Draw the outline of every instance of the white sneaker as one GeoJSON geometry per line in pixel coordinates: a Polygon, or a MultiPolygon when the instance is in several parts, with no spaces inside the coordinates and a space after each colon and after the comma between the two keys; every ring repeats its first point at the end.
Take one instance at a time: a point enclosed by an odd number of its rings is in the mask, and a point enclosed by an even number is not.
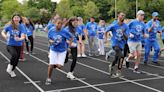
{"type": "Polygon", "coordinates": [[[72,72],[68,72],[67,74],[67,78],[71,79],[71,80],[75,79],[75,77],[72,72]]]}
{"type": "Polygon", "coordinates": [[[14,71],[11,71],[10,74],[12,78],[16,77],[16,75],[14,71]]]}
{"type": "Polygon", "coordinates": [[[80,53],[79,55],[78,53],[77,57],[81,57],[80,53]]]}
{"type": "Polygon", "coordinates": [[[6,71],[7,72],[10,74],[12,71],[13,66],[10,64],[8,64],[6,71]]]}
{"type": "Polygon", "coordinates": [[[82,57],[88,57],[84,54],[82,54],[82,57]]]}
{"type": "Polygon", "coordinates": [[[52,82],[50,78],[47,78],[45,84],[46,85],[51,85],[52,82]]]}

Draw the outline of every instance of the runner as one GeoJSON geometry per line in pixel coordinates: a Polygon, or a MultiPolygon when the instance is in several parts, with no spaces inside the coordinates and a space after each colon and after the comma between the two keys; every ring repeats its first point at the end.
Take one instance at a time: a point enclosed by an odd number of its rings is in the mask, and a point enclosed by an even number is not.
{"type": "Polygon", "coordinates": [[[35,36],[35,32],[34,31],[35,29],[33,24],[31,20],[26,18],[25,21],[25,26],[27,31],[26,44],[27,54],[31,53],[32,55],[33,51],[33,48],[35,36]],[[31,48],[30,46],[30,52],[29,49],[29,41],[30,43],[31,48]]]}
{"type": "Polygon", "coordinates": [[[96,32],[97,30],[97,23],[95,22],[95,18],[93,17],[91,17],[90,20],[91,21],[86,24],[86,28],[88,32],[88,43],[89,47],[88,45],[89,49],[89,56],[92,56],[93,54],[97,56],[98,54],[97,40],[96,32]]]}
{"type": "Polygon", "coordinates": [[[64,64],[64,63],[67,51],[67,47],[70,48],[71,46],[72,40],[73,42],[73,38],[72,34],[70,34],[67,30],[63,29],[62,28],[62,21],[59,19],[57,19],[55,25],[57,26],[52,28],[51,29],[48,33],[48,38],[50,45],[50,54],[49,61],[48,72],[48,76],[46,80],[46,84],[45,82],[46,85],[50,85],[52,81],[51,82],[51,77],[53,69],[54,68],[60,68],[65,65],[64,64]],[[69,40],[69,44],[67,46],[66,40],[69,40]]]}
{"type": "Polygon", "coordinates": [[[78,28],[79,26],[78,30],[79,28],[78,32],[79,30],[78,34],[79,33],[77,38],[78,42],[78,53],[77,57],[87,57],[85,53],[85,46],[84,41],[86,40],[87,36],[86,32],[86,28],[83,22],[83,19],[80,17],[78,17],[78,28]]]}
{"type": "Polygon", "coordinates": [[[76,17],[73,17],[69,19],[68,24],[68,26],[64,29],[66,30],[73,35],[74,40],[73,41],[71,45],[70,51],[68,51],[66,56],[65,63],[69,62],[68,61],[69,54],[71,53],[72,57],[72,61],[70,70],[67,74],[67,78],[71,79],[71,80],[75,79],[75,76],[72,74],[75,72],[73,72],[75,68],[77,60],[77,38],[76,40],[77,36],[77,30],[78,26],[77,28],[78,24],[78,21],[76,17]]]}
{"type": "Polygon", "coordinates": [[[143,34],[145,38],[145,34],[144,34],[146,30],[146,27],[143,21],[144,19],[144,14],[145,14],[143,10],[139,10],[137,13],[137,17],[136,19],[131,21],[129,24],[129,31],[128,44],[130,52],[130,53],[126,59],[125,58],[126,63],[126,67],[129,68],[129,59],[132,57],[137,56],[137,59],[135,61],[134,71],[132,72],[138,73],[142,73],[138,71],[138,67],[140,63],[141,55],[142,44],[141,43],[142,36],[143,34]]]}
{"type": "Polygon", "coordinates": [[[98,48],[99,54],[100,55],[105,55],[104,42],[104,34],[106,30],[106,25],[104,20],[100,20],[97,32],[98,39],[98,43],[99,49],[98,48]]]}
{"type": "Polygon", "coordinates": [[[153,12],[152,15],[152,19],[149,21],[148,22],[146,25],[147,26],[147,30],[146,33],[150,35],[149,36],[146,40],[145,38],[145,44],[146,42],[145,47],[145,51],[144,60],[144,64],[147,65],[148,58],[150,53],[151,47],[155,48],[154,49],[154,54],[153,58],[152,63],[159,66],[160,65],[159,62],[157,62],[160,51],[160,48],[157,37],[157,35],[156,37],[157,33],[163,33],[161,32],[161,28],[160,21],[158,19],[158,14],[159,16],[158,12],[153,12]]]}
{"type": "Polygon", "coordinates": [[[113,76],[117,77],[121,77],[121,71],[124,58],[123,52],[126,42],[127,37],[128,27],[125,23],[123,23],[125,15],[125,14],[121,12],[121,13],[118,14],[119,18],[118,19],[118,23],[113,24],[108,26],[106,30],[107,30],[105,34],[105,42],[107,42],[107,33],[110,32],[112,33],[110,33],[112,37],[111,40],[113,42],[111,42],[113,50],[115,51],[115,60],[110,63],[109,68],[109,72],[112,76],[113,78],[113,76]],[[113,68],[118,61],[118,71],[117,69],[115,76],[113,73],[113,68]],[[120,17],[121,16],[123,17],[120,17]]]}
{"type": "Polygon", "coordinates": [[[10,74],[11,77],[16,77],[16,75],[14,71],[16,67],[18,64],[20,55],[21,47],[25,38],[25,37],[26,32],[25,29],[21,23],[22,23],[22,19],[20,15],[18,14],[14,14],[12,17],[11,23],[8,25],[6,25],[4,29],[1,34],[2,34],[2,36],[7,42],[7,50],[11,56],[10,61],[10,63],[8,64],[6,72],[10,74]]]}

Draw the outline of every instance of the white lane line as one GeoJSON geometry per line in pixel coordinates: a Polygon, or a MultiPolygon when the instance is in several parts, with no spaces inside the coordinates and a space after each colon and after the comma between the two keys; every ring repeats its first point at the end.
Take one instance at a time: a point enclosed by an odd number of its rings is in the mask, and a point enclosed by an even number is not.
{"type": "MultiPolygon", "coordinates": [[[[81,83],[85,84],[94,89],[100,92],[104,92],[104,91],[86,82],[78,78],[76,78],[76,80],[81,82],[81,83]]],[[[48,65],[48,63],[44,61],[43,60],[36,57],[32,55],[30,55],[30,56],[39,61],[47,65],[48,65]]],[[[66,72],[60,69],[56,69],[59,71],[65,74],[68,74],[66,72]]]]}
{"type": "MultiPolygon", "coordinates": [[[[151,90],[158,92],[163,92],[159,90],[148,86],[144,85],[140,83],[135,82],[122,77],[120,79],[124,80],[137,85],[151,90]]],[[[79,64],[86,67],[97,71],[103,73],[107,75],[111,75],[109,73],[99,69],[93,67],[88,65],[83,64],[79,62],[76,62],[79,64]]]]}
{"type": "MultiPolygon", "coordinates": [[[[39,86],[29,77],[20,69],[17,67],[16,68],[17,70],[30,82],[41,92],[46,92],[39,86]]],[[[9,62],[11,61],[6,57],[8,56],[5,56],[1,51],[0,54],[9,62]]]]}
{"type": "MultiPolygon", "coordinates": [[[[46,46],[49,46],[42,43],[38,42],[37,42],[36,43],[40,45],[48,47],[46,46]]],[[[158,61],[163,62],[164,62],[164,60],[158,59],[158,61]]],[[[151,57],[149,57],[149,59],[154,59],[151,57]]],[[[105,47],[108,48],[110,47],[105,47]]],[[[144,53],[143,51],[142,54],[144,53]]],[[[87,45],[87,44],[86,43],[86,45],[87,45]]],[[[153,65],[152,64],[152,66],[153,66],[153,65]]]]}
{"type": "MultiPolygon", "coordinates": [[[[108,64],[110,63],[104,60],[92,57],[88,57],[90,56],[86,57],[94,60],[100,61],[104,63],[108,63],[108,64]]],[[[154,66],[156,65],[147,64],[149,65],[157,68],[164,69],[164,67],[160,66],[154,66]]],[[[145,71],[141,71],[149,75],[155,75],[157,74],[153,74],[145,71]]],[[[134,69],[130,68],[128,68],[132,70],[134,69]]]]}
{"type": "MultiPolygon", "coordinates": [[[[61,89],[51,90],[45,92],[54,92],[67,91],[71,90],[80,89],[89,88],[89,86],[79,86],[81,87],[76,87],[61,89]]],[[[98,84],[97,84],[92,85],[98,87],[102,86],[113,85],[127,83],[131,83],[128,81],[119,81],[117,82],[104,83],[98,84]]],[[[163,79],[164,77],[156,77],[152,78],[148,78],[140,79],[132,80],[130,81],[140,82],[144,81],[153,80],[163,79]]]]}
{"type": "MultiPolygon", "coordinates": [[[[24,82],[24,84],[31,84],[31,82],[24,82]]],[[[33,81],[36,83],[40,83],[42,81],[33,81]]]]}
{"type": "MultiPolygon", "coordinates": [[[[121,79],[132,83],[140,86],[157,92],[163,92],[159,90],[145,85],[132,81],[125,78],[119,78],[121,79]]],[[[86,65],[79,62],[76,63],[89,68],[100,72],[105,74],[110,75],[109,73],[99,69],[86,65]]],[[[47,50],[46,52],[48,52],[47,50]]],[[[43,52],[43,49],[42,50],[43,52]]]]}

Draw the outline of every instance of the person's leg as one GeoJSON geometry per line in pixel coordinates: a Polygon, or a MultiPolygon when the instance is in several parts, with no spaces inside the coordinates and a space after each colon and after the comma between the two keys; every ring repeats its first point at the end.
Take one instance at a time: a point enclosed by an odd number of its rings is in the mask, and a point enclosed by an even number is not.
{"type": "Polygon", "coordinates": [[[85,53],[85,46],[84,41],[82,41],[81,46],[82,57],[87,57],[85,53]]]}
{"type": "Polygon", "coordinates": [[[137,58],[135,62],[134,71],[134,72],[139,73],[140,73],[138,70],[139,65],[141,60],[141,54],[142,46],[141,42],[139,42],[137,43],[136,52],[137,58]]]}
{"type": "Polygon", "coordinates": [[[29,44],[27,43],[30,43],[26,40],[25,40],[27,53],[29,52],[29,44]]]}
{"type": "Polygon", "coordinates": [[[67,51],[65,59],[65,63],[67,63],[69,58],[69,52],[67,51]]]}
{"type": "Polygon", "coordinates": [[[30,49],[31,54],[33,50],[33,42],[34,44],[33,40],[34,42],[33,36],[29,36],[28,38],[30,41],[31,48],[30,49]]]}
{"type": "Polygon", "coordinates": [[[93,46],[93,36],[89,36],[88,41],[88,43],[89,47],[88,45],[89,49],[89,55],[92,55],[93,54],[92,50],[93,46]]]}
{"type": "Polygon", "coordinates": [[[93,51],[95,55],[98,55],[98,41],[97,37],[94,36],[93,39],[93,51]]]}
{"type": "Polygon", "coordinates": [[[101,39],[98,39],[98,47],[99,55],[101,55],[101,39]]]}
{"type": "Polygon", "coordinates": [[[101,38],[101,43],[102,55],[105,55],[104,42],[103,38],[102,40],[101,38]]]}
{"type": "Polygon", "coordinates": [[[70,70],[70,72],[73,72],[76,65],[77,59],[77,47],[75,48],[71,48],[72,59],[73,59],[70,70]]]}
{"type": "Polygon", "coordinates": [[[145,50],[144,59],[144,63],[147,64],[148,58],[149,56],[152,43],[151,43],[147,40],[145,40],[145,50]]]}
{"type": "Polygon", "coordinates": [[[125,58],[126,63],[126,67],[129,68],[129,59],[135,56],[134,53],[135,55],[136,48],[136,44],[137,46],[136,42],[128,42],[128,44],[130,52],[127,58],[125,58]]]}
{"type": "Polygon", "coordinates": [[[13,66],[13,69],[11,70],[14,70],[18,64],[21,51],[21,46],[16,46],[15,49],[16,47],[17,57],[13,66]]]}
{"type": "Polygon", "coordinates": [[[156,41],[154,42],[153,43],[154,51],[153,62],[157,62],[159,55],[160,51],[160,47],[158,42],[156,41]]]}
{"type": "Polygon", "coordinates": [[[81,42],[80,44],[78,40],[77,50],[78,48],[78,53],[77,57],[81,57],[82,49],[81,42]]]}

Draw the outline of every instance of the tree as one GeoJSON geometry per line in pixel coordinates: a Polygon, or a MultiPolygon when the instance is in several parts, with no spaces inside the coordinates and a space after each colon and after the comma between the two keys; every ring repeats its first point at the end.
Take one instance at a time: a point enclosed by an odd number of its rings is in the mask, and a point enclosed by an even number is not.
{"type": "Polygon", "coordinates": [[[61,0],[61,1],[57,6],[56,11],[60,16],[64,18],[68,18],[72,16],[73,16],[72,10],[71,9],[70,4],[68,0],[61,0]]]}
{"type": "Polygon", "coordinates": [[[30,8],[26,11],[23,12],[26,17],[28,17],[32,18],[34,22],[39,21],[41,17],[41,15],[39,9],[38,9],[34,7],[30,8]]]}
{"type": "Polygon", "coordinates": [[[2,15],[3,19],[6,19],[6,21],[10,19],[11,19],[12,15],[16,12],[22,15],[24,10],[25,12],[27,8],[27,6],[26,5],[22,5],[17,2],[17,0],[6,0],[2,2],[2,9],[1,7],[2,11],[0,12],[4,15],[2,15]]]}
{"type": "Polygon", "coordinates": [[[90,1],[87,3],[88,4],[84,6],[84,11],[85,17],[84,18],[86,19],[92,17],[98,18],[100,16],[98,7],[96,6],[94,2],[90,1]]]}

